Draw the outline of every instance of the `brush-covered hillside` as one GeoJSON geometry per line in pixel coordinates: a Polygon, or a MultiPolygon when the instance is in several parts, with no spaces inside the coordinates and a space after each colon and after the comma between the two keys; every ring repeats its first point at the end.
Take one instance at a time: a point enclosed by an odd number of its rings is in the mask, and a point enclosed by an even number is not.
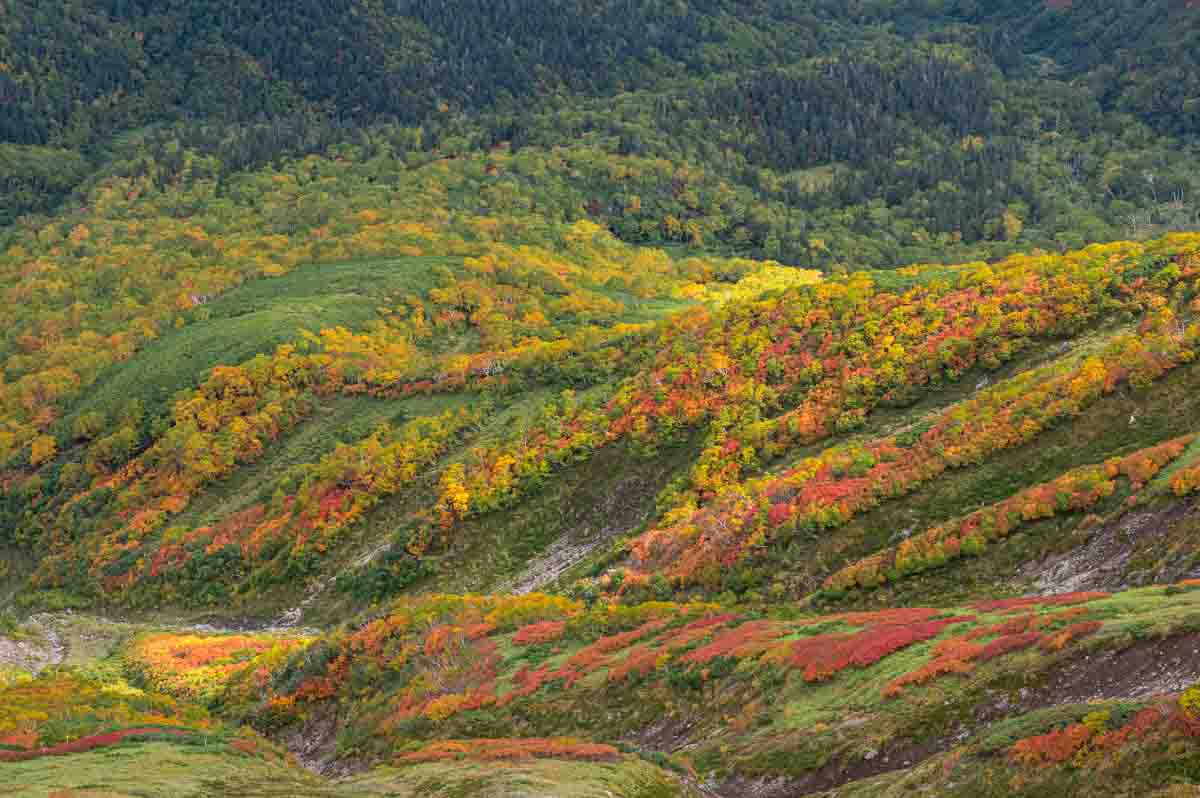
{"type": "Polygon", "coordinates": [[[795,796],[1192,796],[1200,794],[1200,68],[1200,10],[1185,2],[814,2],[810,0],[519,3],[0,0],[0,794],[32,798],[426,798],[791,798],[795,796]]]}

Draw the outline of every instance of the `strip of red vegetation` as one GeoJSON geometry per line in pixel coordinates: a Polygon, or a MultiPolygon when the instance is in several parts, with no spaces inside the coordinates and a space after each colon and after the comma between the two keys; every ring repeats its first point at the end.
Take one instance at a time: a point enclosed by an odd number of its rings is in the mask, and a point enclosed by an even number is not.
{"type": "Polygon", "coordinates": [[[1110,593],[1094,591],[1070,593],[1051,596],[1028,597],[976,602],[970,606],[981,612],[991,612],[1017,610],[1037,605],[1045,607],[1054,606],[1065,606],[1085,603],[1111,597],[1110,593]]]}
{"type": "Polygon", "coordinates": [[[907,686],[927,683],[944,675],[969,673],[977,662],[984,662],[1037,645],[1045,653],[1058,652],[1073,642],[1096,633],[1103,628],[1103,622],[1092,620],[1073,623],[1055,632],[1043,633],[1037,630],[1052,624],[1075,619],[1087,614],[1087,607],[1076,607],[1064,611],[1046,615],[1024,614],[990,626],[980,626],[965,633],[939,642],[933,648],[934,659],[917,669],[892,680],[882,691],[885,698],[899,697],[907,686]],[[990,636],[998,636],[987,644],[974,642],[990,636]]]}
{"type": "Polygon", "coordinates": [[[975,619],[968,617],[957,617],[905,625],[879,625],[852,635],[825,635],[798,640],[793,645],[787,664],[804,670],[804,679],[809,682],[824,681],[850,666],[867,667],[900,650],[916,643],[929,640],[939,635],[950,625],[975,619]]]}
{"type": "Polygon", "coordinates": [[[761,620],[747,622],[736,628],[715,636],[712,641],[689,652],[682,658],[681,662],[695,664],[706,664],[718,657],[730,657],[741,658],[757,655],[767,650],[776,639],[787,634],[789,630],[772,621],[761,620]]]}
{"type": "Polygon", "coordinates": [[[1156,734],[1171,733],[1192,738],[1200,737],[1200,720],[1177,705],[1163,703],[1139,711],[1130,722],[1119,728],[1112,730],[1086,723],[1075,723],[1054,731],[1020,740],[1009,749],[1009,756],[1014,763],[1034,767],[1045,767],[1065,763],[1086,749],[1098,751],[1113,751],[1156,734]]]}
{"type": "Polygon", "coordinates": [[[103,747],[114,745],[130,738],[139,737],[165,735],[181,737],[190,736],[194,733],[190,730],[149,727],[140,727],[84,737],[73,741],[52,746],[24,751],[0,751],[0,761],[5,762],[26,761],[43,757],[81,753],[103,747]]]}
{"type": "MultiPolygon", "coordinates": [[[[1193,435],[1187,435],[1128,455],[1071,470],[1051,481],[1031,487],[986,508],[930,528],[896,546],[871,555],[841,569],[825,581],[824,589],[835,592],[858,588],[874,588],[962,557],[983,555],[988,544],[1005,539],[1024,524],[1066,513],[1080,512],[1111,496],[1118,488],[1118,479],[1126,480],[1135,491],[1142,488],[1167,466],[1178,459],[1197,438],[1193,435]]],[[[1185,470],[1177,473],[1171,483],[1176,495],[1183,496],[1200,489],[1200,469],[1198,465],[1194,475],[1185,470]]]]}
{"type": "Polygon", "coordinates": [[[1026,632],[1016,634],[1004,635],[988,643],[976,658],[983,663],[1010,653],[1032,647],[1042,641],[1042,634],[1038,632],[1026,632]]]}
{"type": "Polygon", "coordinates": [[[566,621],[545,621],[528,625],[520,629],[512,638],[515,645],[534,645],[552,642],[561,638],[566,630],[566,621]]]}

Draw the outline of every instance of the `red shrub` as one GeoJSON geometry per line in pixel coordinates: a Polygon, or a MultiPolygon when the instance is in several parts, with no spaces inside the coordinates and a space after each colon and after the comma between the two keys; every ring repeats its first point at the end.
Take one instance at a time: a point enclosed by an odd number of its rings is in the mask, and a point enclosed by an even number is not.
{"type": "Polygon", "coordinates": [[[29,750],[35,747],[39,738],[38,732],[34,731],[23,732],[12,734],[0,738],[0,746],[13,747],[29,750]]]}
{"type": "Polygon", "coordinates": [[[544,664],[536,670],[530,671],[525,665],[514,674],[513,681],[517,688],[497,699],[497,706],[505,706],[517,697],[525,697],[533,694],[544,684],[553,680],[548,664],[544,664]]]}
{"type": "Polygon", "coordinates": [[[474,710],[497,703],[496,690],[496,682],[494,679],[486,682],[475,688],[459,708],[460,711],[467,711],[474,710]]]}
{"type": "Polygon", "coordinates": [[[476,757],[483,760],[503,760],[537,758],[561,758],[590,761],[610,761],[619,757],[619,752],[611,746],[600,744],[550,740],[521,740],[505,745],[499,745],[481,751],[476,757]]]}
{"type": "Polygon", "coordinates": [[[1040,603],[1045,607],[1070,605],[1086,603],[1111,597],[1111,593],[1100,591],[1088,591],[1082,592],[1071,593],[1048,597],[1040,603]]]}
{"type": "Polygon", "coordinates": [[[252,756],[258,752],[258,745],[256,740],[250,739],[238,739],[230,742],[230,747],[241,752],[252,756]]]}
{"type": "Polygon", "coordinates": [[[565,687],[570,688],[579,680],[586,676],[586,672],[580,671],[568,664],[566,664],[549,674],[548,681],[553,681],[557,679],[563,679],[565,687]]]}
{"type": "Polygon", "coordinates": [[[973,659],[983,652],[984,646],[971,642],[981,636],[975,633],[980,630],[973,630],[969,633],[941,641],[934,646],[933,652],[934,656],[965,661],[973,659]]]}
{"type": "Polygon", "coordinates": [[[972,669],[972,665],[966,661],[952,657],[940,657],[915,670],[894,679],[881,691],[884,697],[896,697],[902,693],[904,687],[914,684],[923,684],[933,680],[943,675],[954,673],[961,674],[967,673],[972,669]]]}
{"type": "Polygon", "coordinates": [[[1121,728],[1103,733],[1094,739],[1094,745],[1098,748],[1108,750],[1118,749],[1133,741],[1141,739],[1166,720],[1168,714],[1159,708],[1152,707],[1139,711],[1130,722],[1121,728]]]}
{"type": "Polygon", "coordinates": [[[982,612],[1002,612],[1017,609],[1023,609],[1037,604],[1041,601],[1040,597],[1029,597],[1025,598],[1017,598],[994,600],[981,601],[973,603],[971,606],[975,609],[982,612]]]}
{"type": "Polygon", "coordinates": [[[487,622],[483,622],[476,624],[470,625],[465,628],[464,633],[468,640],[476,640],[485,637],[497,628],[494,623],[487,622]]]}
{"type": "Polygon", "coordinates": [[[154,735],[188,736],[194,733],[189,730],[148,727],[139,727],[89,736],[53,746],[22,751],[0,751],[0,762],[12,762],[29,760],[47,756],[80,753],[115,744],[132,737],[142,737],[154,735]]]}
{"type": "Polygon", "coordinates": [[[623,648],[649,634],[660,630],[666,625],[666,621],[662,620],[650,621],[635,629],[625,632],[601,638],[594,642],[590,647],[601,653],[608,653],[623,648]]]}
{"type": "Polygon", "coordinates": [[[1012,635],[1022,633],[1030,630],[1031,625],[1035,622],[1036,616],[1031,614],[1027,614],[1014,617],[1008,620],[994,626],[990,630],[990,634],[1005,635],[1012,635]]]}
{"type": "Polygon", "coordinates": [[[738,616],[730,614],[716,616],[712,616],[689,623],[658,639],[657,644],[659,649],[664,652],[676,651],[684,648],[713,634],[718,626],[737,620],[738,616]]]}
{"type": "Polygon", "coordinates": [[[805,681],[822,681],[851,666],[867,667],[904,648],[933,638],[959,619],[945,619],[905,625],[878,625],[855,634],[825,635],[799,640],[793,644],[788,663],[794,668],[803,668],[805,681]]]}
{"type": "Polygon", "coordinates": [[[442,652],[456,633],[455,628],[449,625],[440,625],[432,628],[428,633],[425,640],[423,649],[426,656],[434,656],[442,652]]]}
{"type": "Polygon", "coordinates": [[[635,671],[644,677],[655,669],[659,657],[663,656],[665,652],[651,649],[644,645],[636,647],[630,651],[626,659],[609,670],[608,681],[622,681],[635,671]]]}
{"type": "Polygon", "coordinates": [[[1176,709],[1171,717],[1172,728],[1187,737],[1196,738],[1200,738],[1200,717],[1194,716],[1180,710],[1176,709]]]}
{"type": "Polygon", "coordinates": [[[1003,636],[986,644],[976,658],[980,661],[986,662],[1013,652],[1025,649],[1037,644],[1044,638],[1039,632],[1027,632],[1023,633],[1003,636]]]}
{"type": "Polygon", "coordinates": [[[1083,724],[1073,724],[1063,729],[1018,741],[1010,748],[1010,756],[1016,763],[1032,766],[1040,766],[1063,763],[1076,754],[1091,738],[1092,730],[1083,724]]]}
{"type": "Polygon", "coordinates": [[[584,674],[592,672],[604,666],[608,659],[608,657],[592,646],[588,646],[573,655],[567,660],[566,666],[576,669],[584,674]]]}
{"type": "MultiPolygon", "coordinates": [[[[898,608],[879,611],[845,613],[835,616],[837,620],[852,626],[868,626],[884,624],[905,624],[922,622],[934,617],[941,613],[940,609],[916,607],[912,608],[898,608]]],[[[814,622],[827,620],[822,618],[814,622]]]]}
{"type": "Polygon", "coordinates": [[[979,626],[964,633],[951,640],[960,640],[966,642],[974,641],[992,634],[991,627],[985,626],[979,626]]]}
{"type": "Polygon", "coordinates": [[[1074,641],[1095,633],[1103,627],[1103,623],[1099,621],[1084,621],[1067,627],[1046,637],[1041,644],[1042,650],[1049,652],[1057,651],[1074,641]]]}
{"type": "Polygon", "coordinates": [[[544,621],[525,626],[516,632],[513,638],[513,642],[518,645],[532,645],[548,643],[560,639],[564,634],[566,627],[566,621],[544,621]]]}
{"type": "Polygon", "coordinates": [[[690,622],[681,627],[679,631],[689,631],[709,628],[722,625],[738,619],[737,615],[730,613],[707,616],[690,622]]]}
{"type": "Polygon", "coordinates": [[[760,620],[746,623],[738,627],[716,635],[710,643],[699,647],[683,656],[680,661],[687,663],[705,664],[718,657],[724,656],[743,657],[755,656],[766,650],[775,639],[787,633],[787,629],[779,626],[772,621],[760,620]]]}
{"type": "Polygon", "coordinates": [[[1086,603],[1091,601],[1110,597],[1110,593],[1100,592],[1077,592],[1054,596],[1038,597],[1027,597],[976,602],[971,607],[982,612],[993,612],[1020,609],[1037,605],[1046,606],[1059,606],[1086,603]]]}

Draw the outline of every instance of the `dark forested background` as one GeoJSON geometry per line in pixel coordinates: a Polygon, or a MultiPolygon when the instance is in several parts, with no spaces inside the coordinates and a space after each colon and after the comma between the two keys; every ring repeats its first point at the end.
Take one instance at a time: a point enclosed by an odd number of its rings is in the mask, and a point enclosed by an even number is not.
{"type": "Polygon", "coordinates": [[[823,267],[886,267],[913,261],[995,257],[1028,246],[1055,248],[1196,226],[1199,179],[1191,167],[1200,115],[1200,13],[1183,0],[1071,2],[936,0],[837,2],[829,0],[547,0],[540,2],[444,0],[98,0],[0,0],[0,224],[58,208],[82,183],[137,153],[151,153],[169,168],[186,148],[216,156],[228,174],[344,142],[389,139],[393,146],[448,153],[498,144],[560,146],[594,133],[617,155],[648,155],[701,169],[742,198],[717,208],[709,196],[679,197],[671,186],[639,186],[639,211],[630,213],[619,186],[599,188],[588,212],[626,239],[688,242],[702,228],[707,246],[823,267]]]}

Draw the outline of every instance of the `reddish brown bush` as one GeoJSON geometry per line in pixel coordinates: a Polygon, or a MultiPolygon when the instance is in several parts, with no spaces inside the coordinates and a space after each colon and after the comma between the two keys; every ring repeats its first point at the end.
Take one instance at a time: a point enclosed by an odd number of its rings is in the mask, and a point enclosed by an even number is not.
{"type": "Polygon", "coordinates": [[[1039,632],[1027,632],[1000,637],[986,644],[977,657],[978,661],[986,662],[1013,652],[1025,649],[1037,644],[1044,638],[1039,632]]]}
{"type": "Polygon", "coordinates": [[[189,730],[149,727],[139,727],[89,736],[53,746],[22,751],[0,751],[0,762],[12,762],[30,760],[46,756],[62,755],[80,753],[119,743],[130,738],[160,735],[177,736],[188,736],[194,733],[189,730]]]}
{"type": "Polygon", "coordinates": [[[566,628],[566,621],[544,621],[522,627],[513,637],[513,642],[518,645],[534,645],[547,643],[555,641],[562,637],[566,628]]]}
{"type": "Polygon", "coordinates": [[[948,626],[961,620],[956,618],[903,625],[884,625],[874,626],[856,634],[825,635],[799,640],[794,643],[788,661],[792,667],[803,668],[805,681],[822,681],[849,667],[867,667],[900,650],[913,644],[934,638],[948,626]]]}
{"type": "Polygon", "coordinates": [[[608,677],[609,681],[623,681],[631,674],[635,672],[643,676],[647,675],[656,668],[659,656],[666,656],[666,652],[651,649],[646,646],[638,646],[631,650],[626,659],[609,670],[608,677]]]}
{"type": "Polygon", "coordinates": [[[761,620],[749,622],[735,628],[716,635],[712,641],[689,652],[680,659],[683,663],[705,664],[718,657],[724,656],[741,657],[755,656],[766,650],[775,639],[787,633],[788,630],[771,621],[761,620]]]}
{"type": "Polygon", "coordinates": [[[981,612],[993,612],[1015,610],[1039,605],[1045,607],[1079,604],[1110,597],[1108,592],[1078,592],[1042,597],[1028,597],[976,602],[970,606],[981,612]]]}
{"type": "Polygon", "coordinates": [[[903,693],[903,688],[910,685],[926,683],[946,674],[964,674],[970,672],[972,665],[967,661],[948,656],[936,659],[916,670],[901,676],[891,681],[884,689],[882,693],[885,697],[896,697],[903,693]]]}
{"type": "Polygon", "coordinates": [[[1042,650],[1049,652],[1058,651],[1074,641],[1095,633],[1104,627],[1101,621],[1085,621],[1073,624],[1061,630],[1046,637],[1041,643],[1042,650]]]}
{"type": "Polygon", "coordinates": [[[1092,735],[1092,729],[1082,724],[1073,724],[1063,729],[1018,741],[1010,748],[1010,756],[1016,763],[1031,766],[1041,766],[1063,763],[1072,757],[1088,742],[1092,735]]]}

